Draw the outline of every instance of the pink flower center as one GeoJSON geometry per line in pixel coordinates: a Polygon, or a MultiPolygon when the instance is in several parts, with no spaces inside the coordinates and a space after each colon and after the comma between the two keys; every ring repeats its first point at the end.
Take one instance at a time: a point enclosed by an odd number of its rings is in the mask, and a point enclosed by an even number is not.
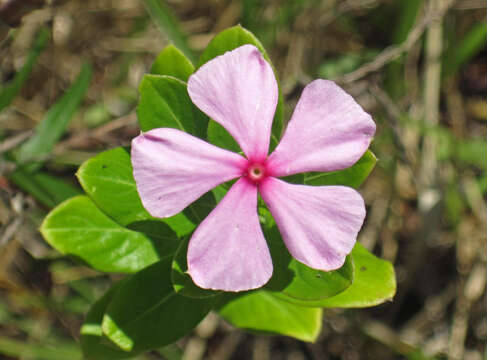
{"type": "Polygon", "coordinates": [[[257,163],[249,163],[249,165],[247,169],[247,175],[250,180],[255,183],[259,183],[261,181],[267,176],[266,171],[265,165],[261,163],[255,162],[257,163]]]}

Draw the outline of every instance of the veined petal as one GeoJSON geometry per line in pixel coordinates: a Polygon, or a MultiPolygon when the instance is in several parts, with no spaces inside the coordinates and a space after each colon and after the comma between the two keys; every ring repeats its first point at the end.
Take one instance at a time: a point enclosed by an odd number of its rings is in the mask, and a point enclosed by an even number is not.
{"type": "Polygon", "coordinates": [[[205,193],[222,183],[240,176],[247,162],[242,156],[216,147],[188,134],[178,130],[169,128],[159,128],[141,134],[132,141],[131,159],[138,192],[144,206],[153,217],[168,217],[178,213],[205,193]]]}
{"type": "Polygon", "coordinates": [[[249,159],[258,161],[264,160],[268,152],[272,122],[278,99],[278,86],[272,68],[255,46],[245,45],[217,57],[205,64],[188,79],[188,92],[194,104],[214,120],[219,123],[233,136],[249,159]]]}
{"type": "Polygon", "coordinates": [[[305,87],[285,132],[275,151],[270,155],[267,164],[273,176],[279,177],[299,173],[313,171],[326,172],[344,169],[354,164],[363,154],[369,146],[375,131],[375,124],[372,119],[353,98],[332,81],[317,79],[305,87]]]}
{"type": "Polygon", "coordinates": [[[364,202],[360,194],[352,188],[341,186],[324,186],[320,187],[290,184],[275,178],[270,177],[261,183],[259,189],[262,197],[274,217],[282,237],[291,255],[299,261],[315,269],[327,271],[339,268],[343,265],[346,255],[350,253],[355,243],[357,235],[363,223],[365,216],[365,209],[364,202]]]}
{"type": "Polygon", "coordinates": [[[217,206],[198,227],[191,238],[188,249],[188,271],[195,283],[202,288],[229,291],[242,291],[261,287],[269,280],[272,274],[272,262],[268,248],[260,226],[257,211],[257,187],[244,178],[240,178],[232,187],[217,206]]]}

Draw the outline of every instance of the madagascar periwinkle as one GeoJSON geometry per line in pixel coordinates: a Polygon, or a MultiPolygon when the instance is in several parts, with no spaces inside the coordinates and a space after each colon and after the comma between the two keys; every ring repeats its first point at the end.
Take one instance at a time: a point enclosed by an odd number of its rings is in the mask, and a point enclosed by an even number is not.
{"type": "Polygon", "coordinates": [[[238,179],[214,210],[198,226],[190,240],[187,256],[188,271],[195,284],[203,288],[228,291],[242,291],[262,287],[272,277],[273,267],[271,257],[257,216],[257,202],[259,193],[275,220],[288,250],[294,258],[314,269],[328,271],[340,268],[353,247],[365,217],[364,201],[356,190],[343,186],[313,186],[290,184],[278,178],[305,172],[328,172],[344,169],[354,164],[366,151],[375,132],[375,122],[345,91],[331,81],[317,79],[306,86],[280,142],[272,153],[268,155],[272,123],[278,100],[278,87],[272,68],[254,45],[243,45],[208,62],[188,79],[188,94],[195,105],[229,132],[242,148],[243,156],[217,147],[177,129],[159,128],[143,133],[133,140],[131,155],[138,192],[145,208],[155,217],[164,218],[178,213],[215,186],[231,180],[238,179]]]}
{"type": "Polygon", "coordinates": [[[375,165],[376,158],[368,149],[375,132],[375,123],[356,101],[332,81],[318,79],[306,85],[285,129],[281,131],[283,99],[269,59],[255,35],[237,25],[218,34],[203,52],[197,68],[174,46],[165,47],[141,82],[137,117],[142,132],[131,142],[131,148],[120,147],[105,151],[86,161],[76,174],[86,194],[68,199],[50,212],[41,226],[41,233],[54,248],[101,272],[128,274],[116,283],[112,278],[104,278],[112,286],[92,306],[81,329],[80,343],[86,359],[122,359],[170,344],[187,334],[212,310],[238,328],[289,336],[306,341],[315,341],[320,333],[323,308],[371,307],[392,298],[396,286],[393,265],[376,257],[356,240],[366,214],[364,201],[356,188],[365,180],[375,165]]]}

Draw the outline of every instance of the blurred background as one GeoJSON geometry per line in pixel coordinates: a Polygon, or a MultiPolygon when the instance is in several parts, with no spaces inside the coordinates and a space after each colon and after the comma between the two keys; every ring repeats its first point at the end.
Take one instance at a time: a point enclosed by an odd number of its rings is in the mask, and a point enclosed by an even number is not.
{"type": "Polygon", "coordinates": [[[277,70],[286,103],[287,120],[305,84],[318,77],[338,81],[374,118],[379,128],[371,148],[378,158],[375,170],[360,190],[368,206],[368,217],[359,239],[366,247],[395,265],[398,289],[393,301],[375,308],[359,310],[326,310],[320,338],[314,345],[279,336],[257,336],[234,329],[212,314],[189,336],[172,345],[143,356],[139,359],[195,360],[204,359],[304,360],[311,359],[449,359],[486,360],[487,324],[487,173],[487,0],[237,0],[0,0],[0,359],[45,360],[82,359],[77,340],[84,313],[114,279],[58,255],[42,239],[36,229],[49,210],[64,199],[82,192],[73,175],[80,164],[98,152],[129,143],[138,133],[135,112],[138,84],[161,49],[171,41],[194,60],[218,31],[240,23],[262,40],[277,70]],[[13,159],[32,158],[34,152],[43,166],[20,167],[13,159]]]}

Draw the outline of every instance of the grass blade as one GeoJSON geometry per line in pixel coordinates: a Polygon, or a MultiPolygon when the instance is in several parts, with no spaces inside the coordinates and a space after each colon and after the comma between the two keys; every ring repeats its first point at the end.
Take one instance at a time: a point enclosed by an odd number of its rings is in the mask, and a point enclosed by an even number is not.
{"type": "Polygon", "coordinates": [[[47,28],[42,28],[39,33],[35,41],[32,49],[29,53],[26,61],[19,72],[15,76],[13,80],[6,86],[0,90],[0,111],[9,106],[12,101],[20,91],[23,85],[29,76],[40,54],[43,50],[49,38],[49,32],[47,28]]]}
{"type": "Polygon", "coordinates": [[[51,107],[40,124],[36,127],[35,132],[32,138],[22,145],[16,155],[16,160],[20,163],[24,163],[41,159],[45,156],[48,155],[64,132],[72,116],[81,102],[90,83],[92,70],[88,64],[84,64],[77,78],[73,84],[57,103],[51,107]]]}
{"type": "Polygon", "coordinates": [[[188,45],[185,36],[180,29],[176,20],[167,6],[162,0],[142,0],[149,14],[154,22],[159,28],[162,33],[195,64],[196,58],[194,53],[188,45]]]}
{"type": "Polygon", "coordinates": [[[487,40],[487,21],[483,21],[474,25],[466,35],[459,41],[455,41],[451,46],[444,60],[443,73],[443,77],[447,77],[455,74],[463,64],[467,62],[485,47],[487,40]]]}

